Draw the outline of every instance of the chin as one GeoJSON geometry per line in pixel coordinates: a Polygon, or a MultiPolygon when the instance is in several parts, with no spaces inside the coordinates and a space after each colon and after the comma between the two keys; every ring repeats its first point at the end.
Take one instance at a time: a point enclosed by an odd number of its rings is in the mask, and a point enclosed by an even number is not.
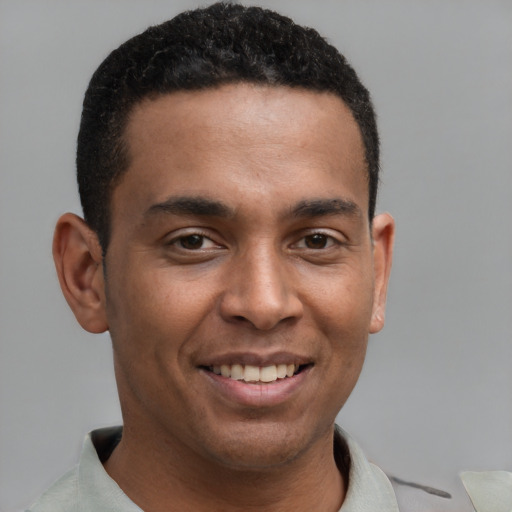
{"type": "Polygon", "coordinates": [[[239,429],[224,436],[221,442],[209,447],[210,456],[217,462],[231,469],[238,469],[242,471],[252,471],[277,469],[294,462],[314,441],[304,434],[298,435],[301,431],[296,425],[291,429],[284,425],[255,425],[250,427],[246,424],[239,429]]]}

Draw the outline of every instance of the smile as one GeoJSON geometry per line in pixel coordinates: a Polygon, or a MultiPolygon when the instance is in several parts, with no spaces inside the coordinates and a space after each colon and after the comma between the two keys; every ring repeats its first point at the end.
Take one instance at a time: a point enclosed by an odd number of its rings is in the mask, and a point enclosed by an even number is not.
{"type": "Polygon", "coordinates": [[[301,371],[306,365],[286,364],[270,365],[261,367],[252,365],[233,364],[231,365],[209,366],[207,369],[217,375],[230,379],[259,384],[263,383],[265,384],[292,377],[301,371]]]}
{"type": "Polygon", "coordinates": [[[311,372],[315,365],[311,359],[283,352],[265,356],[253,354],[234,354],[219,356],[198,367],[208,386],[214,392],[216,397],[231,407],[236,406],[255,408],[264,408],[280,406],[295,399],[302,393],[309,395],[307,390],[311,388],[304,385],[311,380],[311,372]]]}

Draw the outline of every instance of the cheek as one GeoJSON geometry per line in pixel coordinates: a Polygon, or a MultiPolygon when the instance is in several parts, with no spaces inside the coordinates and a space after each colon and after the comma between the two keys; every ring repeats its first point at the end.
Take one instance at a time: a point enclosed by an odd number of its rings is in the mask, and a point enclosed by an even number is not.
{"type": "Polygon", "coordinates": [[[212,301],[208,294],[203,292],[196,283],[183,283],[176,279],[168,269],[159,269],[151,271],[141,272],[139,267],[137,272],[127,269],[118,273],[123,276],[131,276],[130,279],[117,279],[109,288],[107,299],[108,320],[112,336],[142,351],[172,349],[176,350],[193,332],[206,316],[212,301]]]}
{"type": "Polygon", "coordinates": [[[351,391],[361,371],[365,357],[372,314],[373,296],[373,285],[371,277],[361,273],[354,272],[349,280],[345,274],[346,279],[333,279],[325,285],[315,308],[317,315],[316,323],[323,332],[330,345],[327,354],[326,363],[331,370],[330,376],[332,385],[342,394],[346,394],[351,391]]]}
{"type": "Polygon", "coordinates": [[[324,281],[322,286],[315,295],[315,303],[314,308],[321,318],[319,325],[324,325],[330,332],[329,338],[333,335],[349,345],[358,345],[361,339],[365,339],[369,331],[372,316],[374,288],[371,273],[365,273],[358,269],[347,269],[337,275],[333,275],[330,279],[324,281]]]}

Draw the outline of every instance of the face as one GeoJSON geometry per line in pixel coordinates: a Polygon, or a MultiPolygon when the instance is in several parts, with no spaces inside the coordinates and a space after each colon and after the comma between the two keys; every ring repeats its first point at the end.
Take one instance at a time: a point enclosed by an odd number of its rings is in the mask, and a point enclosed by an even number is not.
{"type": "Polygon", "coordinates": [[[130,159],[129,167],[112,196],[112,235],[106,258],[106,314],[113,342],[117,382],[127,431],[141,433],[141,438],[160,438],[177,449],[229,466],[270,467],[296,458],[330,435],[335,417],[354,387],[362,367],[369,333],[382,326],[382,265],[374,264],[380,234],[372,245],[364,151],[358,127],[344,104],[336,96],[280,87],[273,88],[238,84],[207,91],[174,93],[141,103],[130,118],[126,133],[130,159]]]}

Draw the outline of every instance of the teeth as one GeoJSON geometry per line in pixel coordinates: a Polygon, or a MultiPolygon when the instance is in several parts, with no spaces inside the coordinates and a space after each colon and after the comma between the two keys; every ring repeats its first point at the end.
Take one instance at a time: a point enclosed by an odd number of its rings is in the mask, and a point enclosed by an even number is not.
{"type": "Polygon", "coordinates": [[[247,382],[254,381],[256,382],[260,380],[260,370],[258,367],[250,365],[246,365],[244,371],[243,380],[247,382]]]}
{"type": "Polygon", "coordinates": [[[260,380],[263,382],[272,382],[276,380],[277,380],[277,369],[275,365],[271,366],[269,366],[261,368],[260,373],[260,380]]]}
{"type": "Polygon", "coordinates": [[[292,377],[300,365],[290,364],[271,365],[264,367],[259,367],[251,365],[246,365],[234,364],[232,365],[223,365],[210,367],[211,371],[218,375],[236,380],[242,380],[246,382],[260,382],[267,383],[274,382],[278,379],[283,379],[287,377],[292,377]]]}
{"type": "MultiPolygon", "coordinates": [[[[281,364],[277,366],[277,371],[276,369],[277,374],[277,378],[281,379],[286,377],[287,375],[287,365],[285,364],[281,364]]],[[[294,367],[296,366],[294,365],[289,365],[294,367]]]]}
{"type": "Polygon", "coordinates": [[[231,366],[231,373],[230,377],[233,379],[238,380],[243,380],[244,378],[244,370],[243,366],[238,364],[235,364],[231,366]]]}

